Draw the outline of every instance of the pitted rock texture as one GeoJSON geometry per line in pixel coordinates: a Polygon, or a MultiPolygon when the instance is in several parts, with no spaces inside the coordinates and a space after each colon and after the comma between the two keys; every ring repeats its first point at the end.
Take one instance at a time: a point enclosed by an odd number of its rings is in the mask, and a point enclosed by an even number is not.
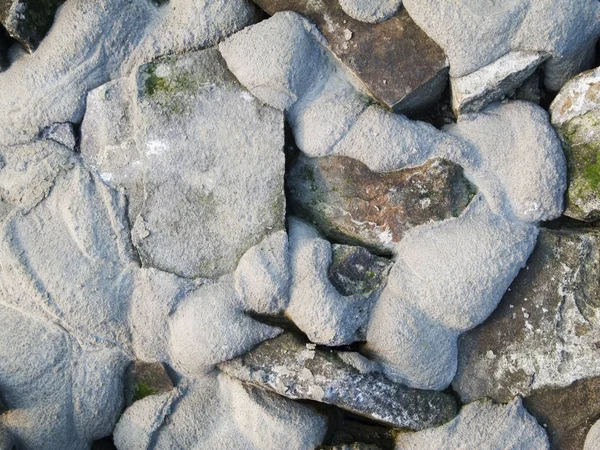
{"type": "Polygon", "coordinates": [[[454,416],[456,407],[453,399],[446,394],[405,388],[388,380],[359,355],[354,353],[343,354],[315,348],[314,344],[306,344],[294,336],[286,334],[278,338],[266,342],[241,358],[218,365],[224,372],[241,380],[294,399],[308,399],[336,405],[360,415],[380,421],[396,427],[414,430],[418,430],[446,422],[454,416]]]}
{"type": "MultiPolygon", "coordinates": [[[[293,11],[303,15],[316,24],[319,30],[326,39],[330,49],[348,71],[353,74],[373,97],[396,111],[411,111],[433,103],[442,92],[447,81],[448,65],[444,53],[413,21],[402,8],[397,15],[382,23],[376,24],[367,24],[348,15],[336,0],[256,0],[257,4],[270,15],[285,11],[293,11]]],[[[387,0],[383,2],[377,1],[361,2],[371,10],[375,5],[385,3],[389,4],[400,2],[387,0]]]]}
{"type": "Polygon", "coordinates": [[[499,307],[484,324],[465,334],[460,341],[458,374],[452,385],[465,402],[485,396],[504,402],[515,395],[526,396],[542,388],[565,387],[577,380],[600,375],[599,354],[600,328],[598,271],[600,264],[600,234],[595,231],[578,231],[542,230],[535,250],[527,264],[511,286],[499,307]]]}
{"type": "Polygon", "coordinates": [[[331,282],[342,295],[365,294],[369,293],[381,287],[385,284],[387,278],[387,274],[392,263],[389,259],[376,256],[371,253],[362,247],[334,244],[332,247],[332,262],[328,269],[328,277],[331,282]]]}
{"type": "Polygon", "coordinates": [[[410,229],[423,224],[459,216],[473,198],[475,188],[462,176],[462,169],[454,163],[441,159],[431,160],[422,166],[393,172],[375,173],[360,161],[341,156],[310,158],[301,155],[288,175],[287,187],[291,208],[295,213],[311,222],[326,236],[335,241],[350,244],[367,246],[378,252],[389,253],[410,229]]]}
{"type": "Polygon", "coordinates": [[[552,122],[561,136],[568,163],[568,179],[567,202],[565,214],[578,220],[589,221],[600,220],[600,69],[596,69],[581,74],[569,81],[560,92],[551,106],[552,122]]]}

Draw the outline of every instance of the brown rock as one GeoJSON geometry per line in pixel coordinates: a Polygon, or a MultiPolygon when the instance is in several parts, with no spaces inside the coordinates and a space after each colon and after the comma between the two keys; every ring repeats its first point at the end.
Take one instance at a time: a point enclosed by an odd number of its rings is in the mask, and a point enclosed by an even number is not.
{"type": "Polygon", "coordinates": [[[547,430],[550,440],[552,450],[582,450],[588,431],[600,417],[600,377],[577,381],[567,388],[547,389],[540,390],[523,400],[528,411],[537,418],[538,422],[547,430]]]}
{"type": "Polygon", "coordinates": [[[514,281],[499,306],[485,323],[464,334],[459,341],[459,364],[453,386],[465,403],[483,397],[490,397],[499,402],[506,402],[516,395],[527,397],[543,389],[567,387],[577,380],[600,376],[600,232],[588,229],[575,230],[542,230],[536,247],[527,264],[514,281]]]}
{"type": "Polygon", "coordinates": [[[164,367],[161,363],[152,363],[140,361],[135,361],[132,368],[132,386],[130,394],[132,401],[140,400],[147,396],[171,391],[174,387],[172,382],[164,367]]]}
{"type": "Polygon", "coordinates": [[[257,4],[270,15],[280,11],[290,10],[300,13],[315,23],[328,42],[331,50],[348,69],[358,77],[375,98],[397,112],[408,112],[419,109],[433,102],[444,90],[448,76],[448,64],[443,50],[415,24],[404,9],[396,16],[382,23],[371,24],[358,21],[345,14],[337,0],[255,0],[257,4]]]}
{"type": "Polygon", "coordinates": [[[341,156],[330,156],[312,159],[301,154],[293,167],[287,181],[290,203],[294,212],[310,221],[326,236],[343,243],[366,246],[380,252],[389,252],[408,230],[418,225],[458,216],[471,201],[475,188],[463,177],[461,168],[455,164],[442,159],[432,159],[422,166],[384,173],[371,172],[361,161],[341,156]]]}

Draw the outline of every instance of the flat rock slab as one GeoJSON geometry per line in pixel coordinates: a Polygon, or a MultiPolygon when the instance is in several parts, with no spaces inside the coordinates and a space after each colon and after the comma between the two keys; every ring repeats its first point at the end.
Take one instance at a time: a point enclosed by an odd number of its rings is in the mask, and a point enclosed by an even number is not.
{"type": "Polygon", "coordinates": [[[313,21],[328,41],[329,47],[339,60],[354,74],[358,77],[375,98],[396,111],[415,108],[415,103],[427,103],[434,100],[443,90],[447,79],[448,65],[444,52],[417,26],[404,10],[387,21],[377,24],[370,24],[356,20],[345,13],[337,0],[256,0],[257,4],[270,15],[287,10],[298,12],[313,21]]]}
{"type": "Polygon", "coordinates": [[[543,230],[526,268],[521,271],[496,310],[485,323],[463,335],[459,344],[459,366],[453,386],[464,402],[489,396],[497,401],[505,401],[516,395],[526,396],[542,388],[567,386],[577,380],[600,375],[600,286],[598,282],[600,267],[600,233],[596,231],[569,231],[543,230]]]}
{"type": "Polygon", "coordinates": [[[418,225],[458,216],[471,201],[475,189],[463,176],[461,167],[442,159],[434,159],[418,167],[383,173],[372,172],[366,165],[357,160],[342,156],[330,156],[318,158],[309,158],[301,155],[292,169],[287,181],[290,204],[295,212],[313,223],[324,235],[343,243],[363,245],[379,252],[390,252],[408,230],[418,225]]]}
{"type": "Polygon", "coordinates": [[[45,36],[54,21],[54,16],[57,9],[65,0],[0,0],[0,22],[12,37],[20,42],[30,53],[34,51],[45,36]]]}
{"type": "Polygon", "coordinates": [[[400,428],[418,430],[441,424],[453,418],[456,413],[456,405],[454,399],[449,395],[439,392],[411,389],[392,382],[379,373],[368,369],[368,361],[356,354],[321,350],[315,348],[314,344],[305,344],[298,338],[288,333],[266,342],[240,358],[220,364],[219,368],[229,375],[244,381],[293,399],[307,399],[334,405],[360,415],[400,428]],[[349,363],[350,357],[353,364],[349,363]]]}
{"type": "Polygon", "coordinates": [[[600,416],[600,376],[588,379],[580,380],[565,388],[549,389],[543,389],[536,392],[524,399],[524,405],[531,414],[536,417],[538,421],[546,430],[549,436],[551,448],[562,450],[581,450],[591,427],[600,416]]]}

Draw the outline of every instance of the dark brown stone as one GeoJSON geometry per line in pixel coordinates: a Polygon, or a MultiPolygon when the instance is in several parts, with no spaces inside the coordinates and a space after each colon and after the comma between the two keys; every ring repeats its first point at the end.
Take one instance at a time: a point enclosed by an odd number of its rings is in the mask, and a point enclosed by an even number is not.
{"type": "Polygon", "coordinates": [[[486,322],[463,335],[459,341],[459,365],[453,386],[465,403],[488,396],[499,402],[508,402],[514,395],[530,396],[543,389],[567,387],[576,380],[600,376],[600,232],[592,229],[574,230],[542,230],[536,247],[527,264],[514,281],[498,307],[486,322]]]}
{"type": "Polygon", "coordinates": [[[455,399],[446,393],[408,388],[389,380],[381,373],[373,370],[368,361],[354,353],[320,349],[313,344],[306,344],[294,335],[284,334],[276,338],[265,342],[242,357],[220,364],[219,368],[227,374],[240,380],[271,391],[292,399],[306,399],[333,405],[356,414],[394,427],[413,430],[419,430],[442,424],[453,418],[456,413],[455,399]]]}
{"type": "Polygon", "coordinates": [[[54,20],[54,16],[57,9],[65,0],[0,0],[0,22],[6,29],[11,36],[22,44],[29,53],[33,52],[38,46],[50,28],[54,20]]]}
{"type": "Polygon", "coordinates": [[[565,388],[549,389],[543,389],[536,392],[524,400],[524,404],[528,411],[537,418],[538,422],[545,428],[549,436],[552,450],[582,450],[588,431],[595,422],[600,419],[600,377],[595,377],[578,381],[565,388]]]}
{"type": "Polygon", "coordinates": [[[400,241],[406,232],[417,225],[458,216],[473,198],[474,188],[462,175],[462,169],[454,163],[441,159],[432,159],[422,166],[384,173],[371,172],[361,161],[341,156],[311,158],[301,155],[293,167],[287,180],[290,204],[294,213],[310,221],[325,235],[333,240],[352,245],[363,245],[379,252],[390,252],[394,244],[400,241]]]}
{"type": "Polygon", "coordinates": [[[375,98],[397,112],[409,112],[420,109],[434,101],[443,92],[448,76],[448,64],[443,50],[415,24],[404,9],[393,18],[378,24],[371,24],[358,21],[345,14],[337,0],[254,0],[269,15],[288,10],[298,12],[314,22],[327,40],[332,51],[343,64],[360,79],[375,98]]]}
{"type": "Polygon", "coordinates": [[[131,374],[132,379],[131,382],[130,396],[133,402],[139,400],[147,396],[171,391],[174,387],[172,382],[164,367],[160,362],[152,363],[140,361],[134,361],[131,374]]]}

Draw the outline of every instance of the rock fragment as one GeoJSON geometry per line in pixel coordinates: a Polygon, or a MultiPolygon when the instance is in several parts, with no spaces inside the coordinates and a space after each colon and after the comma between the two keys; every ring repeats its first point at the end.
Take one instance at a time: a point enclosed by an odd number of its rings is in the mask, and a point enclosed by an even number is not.
{"type": "Polygon", "coordinates": [[[600,375],[599,355],[600,327],[600,309],[597,276],[600,266],[600,234],[594,231],[543,230],[526,268],[521,271],[498,307],[486,322],[461,337],[459,349],[459,367],[453,386],[465,402],[484,397],[490,397],[498,401],[505,401],[515,395],[526,396],[542,388],[554,388],[567,386],[577,380],[600,375]]]}
{"type": "Polygon", "coordinates": [[[600,68],[580,74],[568,82],[564,87],[551,105],[552,122],[561,136],[568,164],[568,184],[565,215],[582,221],[594,221],[600,219],[600,87],[600,68]]]}
{"type": "Polygon", "coordinates": [[[383,286],[385,282],[389,268],[392,263],[389,259],[376,256],[371,253],[362,247],[332,244],[332,262],[328,270],[328,277],[331,282],[341,294],[346,296],[356,294],[367,294],[383,286]]]}
{"type": "Polygon", "coordinates": [[[26,48],[29,53],[33,52],[38,46],[52,25],[57,8],[65,1],[63,0],[5,0],[0,5],[0,23],[8,32],[12,37],[18,41],[26,48]]]}
{"type": "Polygon", "coordinates": [[[245,382],[276,392],[281,395],[294,399],[308,399],[335,405],[357,414],[401,428],[419,430],[443,423],[454,416],[456,405],[451,397],[442,393],[409,389],[388,380],[379,372],[363,372],[344,362],[339,353],[323,350],[310,350],[297,338],[292,335],[286,334],[278,338],[268,341],[240,358],[218,365],[224,372],[245,382]]]}
{"type": "Polygon", "coordinates": [[[506,405],[496,405],[489,401],[474,402],[463,407],[456,418],[443,426],[413,433],[400,434],[396,440],[395,450],[438,450],[443,448],[448,450],[471,449],[489,450],[504,449],[514,449],[545,450],[549,449],[548,437],[543,429],[536,421],[524,408],[520,399],[516,399],[506,405]]]}
{"type": "Polygon", "coordinates": [[[378,252],[389,253],[402,238],[408,230],[419,225],[458,216],[468,205],[474,193],[474,187],[463,177],[461,168],[453,163],[440,159],[431,160],[422,166],[393,172],[379,173],[373,172],[360,161],[341,156],[331,156],[319,158],[309,158],[300,155],[287,178],[288,196],[293,211],[315,224],[318,229],[328,237],[339,242],[356,245],[364,245],[378,252]]]}
{"type": "MultiPolygon", "coordinates": [[[[349,72],[358,78],[374,98],[396,111],[403,111],[417,109],[434,101],[442,92],[447,81],[447,64],[444,52],[417,27],[405,11],[380,24],[369,24],[356,20],[345,13],[337,0],[325,0],[318,2],[306,0],[257,0],[257,4],[271,16],[283,11],[294,11],[303,15],[316,24],[319,30],[326,39],[330,49],[349,72]],[[352,39],[347,41],[344,30],[352,31],[352,39]]],[[[367,2],[370,8],[380,2],[367,2]]]]}
{"type": "Polygon", "coordinates": [[[547,55],[537,52],[512,51],[486,66],[472,73],[461,77],[451,77],[452,99],[452,109],[457,116],[464,113],[477,112],[489,104],[500,100],[520,86],[536,69],[543,62],[547,59],[547,55]]]}
{"type": "Polygon", "coordinates": [[[373,23],[377,23],[382,22],[391,18],[398,12],[402,3],[402,0],[339,0],[340,5],[345,13],[354,19],[362,22],[373,23]]]}

